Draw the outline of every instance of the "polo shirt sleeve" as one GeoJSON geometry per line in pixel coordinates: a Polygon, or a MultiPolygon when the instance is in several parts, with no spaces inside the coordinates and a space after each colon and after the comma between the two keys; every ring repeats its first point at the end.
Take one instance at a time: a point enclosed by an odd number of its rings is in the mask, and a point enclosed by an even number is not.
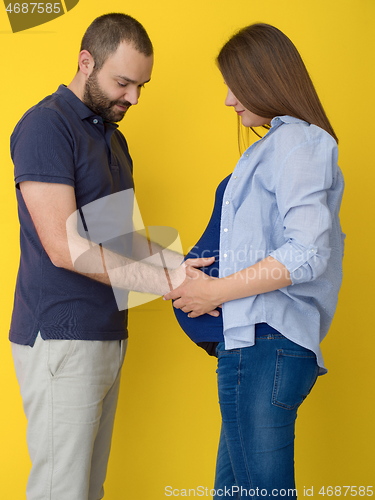
{"type": "Polygon", "coordinates": [[[331,253],[330,244],[330,233],[333,215],[329,206],[329,190],[334,189],[337,155],[337,146],[332,137],[322,131],[322,135],[313,138],[293,148],[286,157],[280,169],[277,183],[276,196],[279,211],[283,221],[284,229],[285,244],[269,254],[283,264],[290,273],[292,284],[313,281],[325,271],[331,253]]]}
{"type": "Polygon", "coordinates": [[[33,181],[66,184],[74,187],[74,143],[68,128],[61,116],[54,110],[46,108],[33,108],[20,120],[13,133],[11,139],[11,154],[15,169],[15,181],[17,188],[22,181],[33,181]]]}

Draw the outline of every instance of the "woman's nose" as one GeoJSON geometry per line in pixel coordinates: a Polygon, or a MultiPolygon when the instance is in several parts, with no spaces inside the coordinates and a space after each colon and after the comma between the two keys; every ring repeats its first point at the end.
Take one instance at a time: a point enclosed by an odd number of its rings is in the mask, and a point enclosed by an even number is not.
{"type": "Polygon", "coordinates": [[[226,95],[225,104],[227,106],[235,106],[237,102],[237,100],[232,91],[228,88],[227,97],[226,95]]]}

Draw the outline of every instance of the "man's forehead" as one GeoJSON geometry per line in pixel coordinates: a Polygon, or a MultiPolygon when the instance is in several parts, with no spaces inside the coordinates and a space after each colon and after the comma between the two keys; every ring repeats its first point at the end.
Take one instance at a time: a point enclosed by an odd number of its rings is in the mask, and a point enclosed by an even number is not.
{"type": "Polygon", "coordinates": [[[116,78],[120,78],[130,83],[141,84],[147,83],[150,79],[153,65],[153,56],[147,56],[136,49],[133,45],[128,42],[121,42],[117,50],[106,59],[101,70],[111,75],[116,78]]]}
{"type": "Polygon", "coordinates": [[[117,49],[113,53],[109,55],[107,59],[114,59],[124,57],[128,57],[144,59],[153,59],[153,55],[148,56],[141,52],[137,49],[133,42],[131,42],[124,40],[118,45],[117,49]]]}

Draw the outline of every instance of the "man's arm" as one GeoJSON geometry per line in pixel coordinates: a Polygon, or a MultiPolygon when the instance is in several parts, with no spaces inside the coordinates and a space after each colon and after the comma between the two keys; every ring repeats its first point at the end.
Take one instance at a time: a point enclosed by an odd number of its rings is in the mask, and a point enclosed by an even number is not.
{"type": "Polygon", "coordinates": [[[67,239],[66,226],[66,219],[77,209],[74,192],[74,188],[69,185],[29,181],[25,181],[20,183],[19,187],[24,200],[44,249],[55,266],[71,270],[74,270],[70,255],[67,239]]]}
{"type": "MultiPolygon", "coordinates": [[[[168,232],[164,239],[170,238],[161,245],[155,241],[154,235],[145,230],[139,231],[133,233],[133,246],[132,244],[133,254],[137,260],[141,260],[147,258],[147,262],[152,265],[160,266],[162,263],[160,259],[160,255],[162,252],[164,262],[169,269],[175,269],[181,266],[184,259],[183,255],[167,248],[172,242],[174,237],[179,233],[171,228],[165,228],[168,232]]],[[[161,227],[160,232],[165,229],[161,227]]]]}
{"type": "MultiPolygon", "coordinates": [[[[69,244],[66,224],[69,217],[76,212],[77,208],[75,198],[74,187],[63,184],[26,181],[20,183],[20,189],[26,205],[34,224],[42,245],[51,261],[55,266],[79,273],[107,285],[142,292],[152,293],[162,295],[170,291],[170,285],[163,267],[154,266],[143,262],[137,262],[112,252],[90,242],[78,234],[75,227],[71,227],[69,237],[69,244]],[[83,272],[77,271],[72,260],[71,254],[80,255],[87,252],[87,249],[91,251],[85,256],[83,272]],[[111,279],[108,274],[107,269],[111,269],[111,279]]],[[[182,265],[168,273],[173,288],[182,283],[185,277],[185,266],[182,265]]],[[[208,259],[202,259],[196,262],[197,266],[209,265],[208,259]]]]}

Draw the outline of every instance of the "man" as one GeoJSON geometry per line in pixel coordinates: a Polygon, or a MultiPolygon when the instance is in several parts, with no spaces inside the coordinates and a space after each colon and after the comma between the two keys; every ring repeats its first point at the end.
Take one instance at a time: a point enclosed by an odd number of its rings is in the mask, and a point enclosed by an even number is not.
{"type": "Polygon", "coordinates": [[[133,189],[132,164],[125,138],[114,123],[122,119],[130,106],[137,104],[142,87],[150,80],[153,63],[153,48],[147,33],[139,22],[125,14],[108,14],[95,19],[83,37],[76,75],[68,87],[61,85],[56,92],[29,110],[16,126],[11,139],[21,230],[21,257],[10,334],[14,359],[28,424],[28,444],[32,465],[27,490],[27,500],[97,500],[102,498],[119,387],[120,371],[126,348],[127,328],[127,311],[119,311],[110,285],[115,279],[116,285],[131,290],[145,291],[164,295],[175,284],[181,283],[185,276],[183,266],[179,266],[168,276],[163,268],[137,261],[128,267],[107,264],[120,257],[97,245],[104,264],[100,270],[95,262],[84,269],[74,266],[72,255],[88,242],[78,234],[68,239],[67,220],[88,204],[119,192],[126,192],[133,189]],[[107,267],[118,269],[110,281],[107,267]]]}

